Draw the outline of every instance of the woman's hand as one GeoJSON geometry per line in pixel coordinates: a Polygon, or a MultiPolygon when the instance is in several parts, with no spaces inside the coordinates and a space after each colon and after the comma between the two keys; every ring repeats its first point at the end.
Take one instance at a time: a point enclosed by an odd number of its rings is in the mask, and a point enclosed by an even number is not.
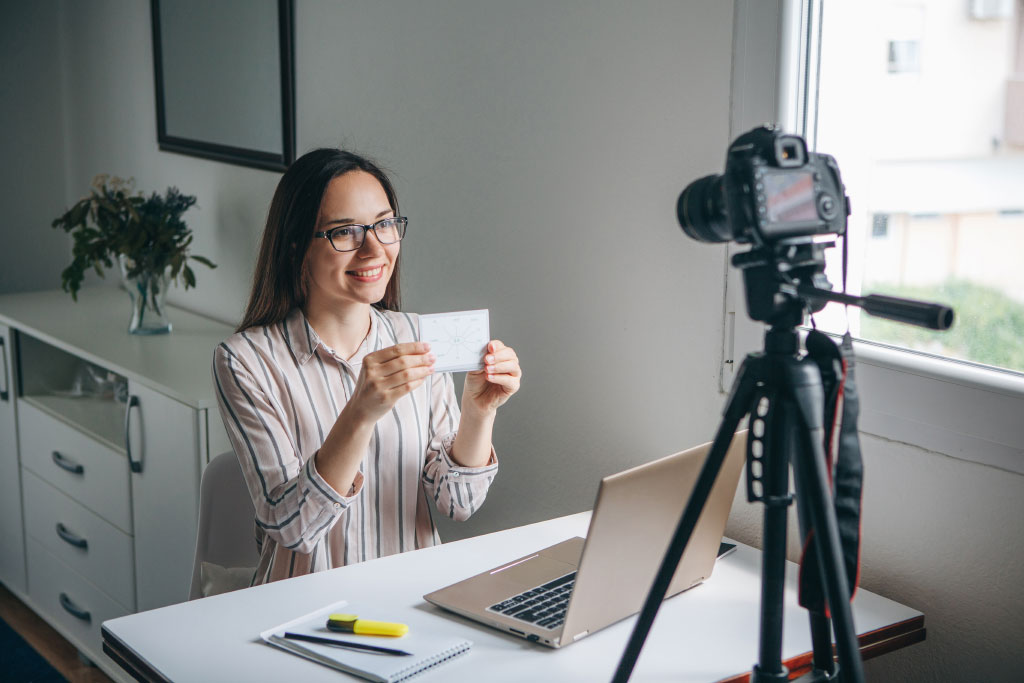
{"type": "Polygon", "coordinates": [[[365,357],[352,396],[342,412],[351,411],[352,417],[366,424],[374,424],[390,411],[399,399],[422,385],[426,378],[434,372],[435,355],[429,352],[429,344],[425,342],[410,342],[395,345],[369,354],[365,357]]]}
{"type": "Polygon", "coordinates": [[[497,408],[504,404],[520,387],[522,374],[518,358],[514,350],[498,340],[492,340],[487,344],[484,370],[469,372],[465,380],[462,404],[463,413],[475,413],[480,416],[493,415],[497,408]]]}

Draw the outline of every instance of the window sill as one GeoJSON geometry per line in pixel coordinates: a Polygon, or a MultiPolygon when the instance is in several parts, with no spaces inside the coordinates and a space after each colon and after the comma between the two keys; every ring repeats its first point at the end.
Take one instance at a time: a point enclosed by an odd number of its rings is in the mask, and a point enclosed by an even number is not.
{"type": "Polygon", "coordinates": [[[855,345],[857,378],[861,399],[860,431],[883,438],[964,460],[1024,475],[1024,431],[1021,427],[1021,418],[1024,414],[1024,376],[1015,373],[990,369],[858,341],[855,345]]]}
{"type": "Polygon", "coordinates": [[[1018,398],[1024,398],[1024,374],[996,368],[988,368],[961,361],[939,358],[929,355],[895,348],[867,341],[855,340],[854,345],[857,358],[859,362],[906,373],[921,376],[1018,398]]]}

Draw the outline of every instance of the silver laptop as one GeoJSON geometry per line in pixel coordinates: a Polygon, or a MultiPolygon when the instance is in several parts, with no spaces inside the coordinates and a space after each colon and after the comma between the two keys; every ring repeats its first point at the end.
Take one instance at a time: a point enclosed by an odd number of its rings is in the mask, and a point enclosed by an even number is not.
{"type": "MultiPolygon", "coordinates": [[[[710,443],[602,478],[586,539],[576,537],[520,558],[423,596],[425,600],[443,608],[501,630],[557,649],[640,611],[710,448],[710,443]]],[[[706,580],[711,574],[745,459],[746,431],[736,434],[666,596],[671,597],[706,580]]]]}

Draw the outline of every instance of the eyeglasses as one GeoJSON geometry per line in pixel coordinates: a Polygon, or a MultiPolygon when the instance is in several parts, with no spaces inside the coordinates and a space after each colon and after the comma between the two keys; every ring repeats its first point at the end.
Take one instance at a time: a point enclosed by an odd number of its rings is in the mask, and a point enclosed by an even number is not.
{"type": "Polygon", "coordinates": [[[363,244],[367,231],[372,230],[380,244],[391,244],[396,243],[403,239],[408,221],[407,217],[390,217],[381,220],[371,225],[357,224],[350,224],[337,227],[324,231],[313,233],[315,238],[327,238],[335,250],[341,252],[353,251],[359,249],[363,244]]]}

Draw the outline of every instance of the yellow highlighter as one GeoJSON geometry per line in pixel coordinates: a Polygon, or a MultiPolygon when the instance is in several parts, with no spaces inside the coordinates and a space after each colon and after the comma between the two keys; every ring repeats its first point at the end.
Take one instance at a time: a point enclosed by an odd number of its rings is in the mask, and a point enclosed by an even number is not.
{"type": "Polygon", "coordinates": [[[330,614],[327,623],[327,628],[332,631],[357,634],[399,637],[405,635],[408,631],[407,624],[366,620],[352,614],[330,614]]]}

